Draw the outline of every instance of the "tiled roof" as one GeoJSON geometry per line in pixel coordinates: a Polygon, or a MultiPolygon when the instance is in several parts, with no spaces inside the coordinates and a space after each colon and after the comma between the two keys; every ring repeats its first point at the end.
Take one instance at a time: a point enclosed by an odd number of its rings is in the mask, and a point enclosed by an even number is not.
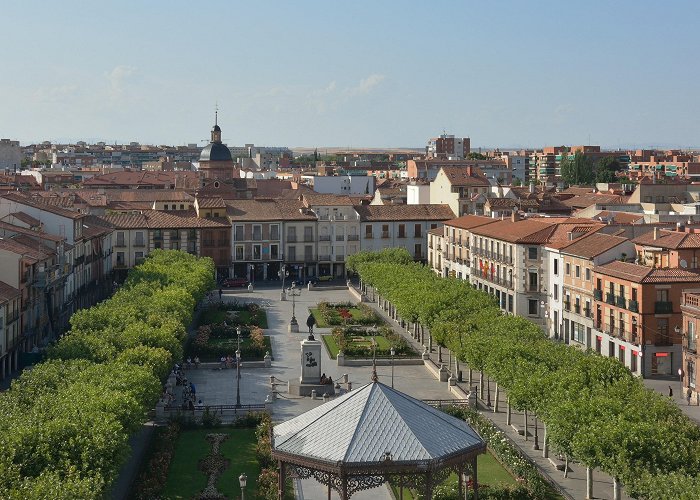
{"type": "Polygon", "coordinates": [[[193,187],[199,184],[199,177],[198,172],[188,171],[121,171],[95,176],[87,180],[83,181],[83,186],[103,186],[107,187],[112,186],[118,187],[123,186],[150,186],[167,189],[172,186],[183,187],[193,187]]]}
{"type": "Polygon", "coordinates": [[[614,261],[594,268],[594,272],[638,283],[695,283],[700,282],[700,274],[686,269],[675,268],[669,269],[657,269],[645,266],[626,262],[614,261]]]}
{"type": "Polygon", "coordinates": [[[644,214],[639,214],[635,213],[612,211],[605,210],[598,213],[595,217],[604,219],[612,223],[621,224],[632,224],[637,223],[644,220],[644,214]]]}
{"type": "Polygon", "coordinates": [[[438,227],[436,228],[435,228],[428,230],[428,233],[435,236],[443,236],[444,234],[444,230],[442,227],[438,227]]]}
{"type": "Polygon", "coordinates": [[[315,206],[351,206],[354,204],[352,199],[346,195],[323,194],[315,193],[306,193],[302,195],[302,199],[306,205],[310,207],[315,206]]]}
{"type": "Polygon", "coordinates": [[[491,224],[483,225],[470,230],[475,235],[490,237],[504,241],[516,243],[545,243],[556,227],[556,223],[561,219],[534,218],[519,220],[514,222],[510,219],[499,220],[491,224]]]}
{"type": "Polygon", "coordinates": [[[562,253],[566,254],[590,259],[607,251],[629,240],[623,237],[610,235],[602,233],[595,232],[580,237],[574,240],[562,249],[562,253]]]}
{"type": "Polygon", "coordinates": [[[278,203],[274,200],[232,200],[226,202],[227,208],[226,215],[232,222],[263,221],[272,221],[284,219],[278,203]]]}
{"type": "Polygon", "coordinates": [[[14,238],[4,238],[0,240],[0,248],[21,255],[27,262],[34,263],[49,259],[51,255],[41,251],[36,245],[27,245],[15,240],[14,238]]]}
{"type": "Polygon", "coordinates": [[[426,204],[418,205],[357,205],[354,207],[360,216],[361,221],[396,221],[429,220],[444,221],[454,218],[454,214],[452,210],[448,205],[426,204]]]}
{"type": "Polygon", "coordinates": [[[37,231],[14,225],[8,222],[0,221],[0,234],[26,234],[31,236],[49,241],[58,242],[65,240],[65,237],[51,234],[44,231],[37,231]]]}
{"type": "Polygon", "coordinates": [[[595,193],[593,194],[589,194],[577,195],[562,201],[563,204],[572,208],[578,208],[582,209],[595,204],[625,204],[625,198],[621,196],[607,194],[595,193]]]}
{"type": "Polygon", "coordinates": [[[634,239],[633,242],[637,244],[668,249],[687,249],[700,248],[700,233],[690,233],[661,229],[657,231],[657,238],[654,240],[654,231],[651,231],[634,239]]]}
{"type": "Polygon", "coordinates": [[[14,218],[22,222],[23,222],[31,227],[37,227],[41,225],[40,221],[32,216],[24,212],[18,211],[20,212],[14,212],[8,215],[14,218]]]}
{"type": "Polygon", "coordinates": [[[219,196],[220,197],[197,197],[197,203],[200,208],[225,208],[226,204],[223,199],[219,196]]]}
{"type": "Polygon", "coordinates": [[[452,186],[474,186],[485,187],[490,186],[488,179],[479,171],[473,168],[472,175],[468,175],[467,167],[450,167],[444,166],[440,168],[444,173],[452,186]]]}
{"type": "Polygon", "coordinates": [[[70,210],[47,204],[34,200],[23,194],[15,192],[3,194],[2,197],[11,201],[61,216],[73,219],[78,219],[84,217],[84,215],[76,211],[70,210]]]}
{"type": "Polygon", "coordinates": [[[445,224],[447,226],[464,229],[471,229],[475,227],[481,226],[485,224],[489,224],[497,221],[499,219],[495,219],[488,217],[484,216],[472,215],[466,215],[450,220],[446,221],[445,224]]]}
{"type": "Polygon", "coordinates": [[[0,302],[4,302],[20,296],[20,290],[19,290],[4,282],[0,281],[0,302]]]}
{"type": "Polygon", "coordinates": [[[433,462],[461,453],[477,452],[485,449],[486,444],[466,422],[449,415],[407,395],[379,383],[370,383],[273,427],[272,451],[290,454],[332,464],[356,464],[379,463],[389,453],[393,463],[421,464],[426,468],[433,462]]]}
{"type": "Polygon", "coordinates": [[[101,216],[102,219],[112,227],[119,229],[132,229],[145,228],[149,229],[178,228],[230,228],[230,224],[223,218],[199,218],[195,216],[183,216],[168,212],[149,210],[139,214],[112,214],[101,216]]]}

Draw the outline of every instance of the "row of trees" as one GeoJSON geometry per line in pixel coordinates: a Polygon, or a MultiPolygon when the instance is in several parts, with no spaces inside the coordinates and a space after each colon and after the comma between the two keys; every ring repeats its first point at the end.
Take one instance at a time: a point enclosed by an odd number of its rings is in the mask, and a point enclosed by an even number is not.
{"type": "Polygon", "coordinates": [[[48,360],[22,375],[0,399],[0,497],[10,499],[57,498],[102,498],[128,455],[128,438],[141,426],[160,395],[162,383],[175,361],[181,359],[186,327],[191,321],[195,303],[214,285],[214,269],[212,259],[199,259],[183,252],[156,250],[144,263],[133,270],[125,283],[111,298],[89,309],[78,311],[71,318],[71,329],[48,353],[48,360]]]}
{"type": "Polygon", "coordinates": [[[496,381],[499,387],[507,390],[510,405],[535,414],[545,423],[549,443],[553,448],[591,468],[599,468],[626,484],[628,493],[639,498],[668,498],[669,487],[679,493],[676,498],[692,498],[700,481],[700,428],[686,417],[677,406],[662,396],[649,390],[618,361],[549,341],[538,326],[522,318],[502,314],[492,297],[457,279],[439,278],[428,268],[415,264],[394,264],[390,259],[377,256],[354,259],[351,263],[363,281],[392,303],[402,319],[428,326],[434,342],[453,351],[457,358],[496,381]]]}
{"type": "Polygon", "coordinates": [[[588,156],[580,152],[576,152],[573,157],[569,157],[567,153],[563,153],[560,163],[560,173],[563,181],[568,184],[573,185],[590,185],[596,183],[609,183],[618,182],[616,173],[622,169],[618,160],[612,156],[606,156],[601,158],[595,162],[588,156]]]}

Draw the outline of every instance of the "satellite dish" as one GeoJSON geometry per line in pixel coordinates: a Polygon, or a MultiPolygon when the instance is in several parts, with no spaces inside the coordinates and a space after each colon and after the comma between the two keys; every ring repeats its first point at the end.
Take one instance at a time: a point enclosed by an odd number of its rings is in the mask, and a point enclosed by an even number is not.
{"type": "Polygon", "coordinates": [[[688,265],[686,260],[681,260],[680,263],[681,268],[687,268],[688,265]]]}

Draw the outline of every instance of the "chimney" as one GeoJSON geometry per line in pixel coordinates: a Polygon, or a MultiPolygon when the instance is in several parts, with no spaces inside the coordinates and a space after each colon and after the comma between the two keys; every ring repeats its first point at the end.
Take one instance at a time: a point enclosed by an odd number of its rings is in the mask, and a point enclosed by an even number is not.
{"type": "Polygon", "coordinates": [[[468,165],[466,169],[467,176],[471,177],[473,174],[473,170],[471,165],[468,165]]]}
{"type": "Polygon", "coordinates": [[[569,233],[568,231],[568,239],[569,241],[573,241],[574,239],[574,233],[570,231],[569,233]]]}
{"type": "Polygon", "coordinates": [[[680,232],[684,232],[685,228],[683,224],[681,222],[677,222],[676,225],[676,230],[680,232]]]}
{"type": "Polygon", "coordinates": [[[513,210],[512,212],[511,219],[512,222],[516,222],[520,220],[520,218],[519,214],[517,210],[513,210]]]}
{"type": "Polygon", "coordinates": [[[653,239],[656,240],[658,239],[658,227],[654,227],[653,234],[653,239]]]}
{"type": "Polygon", "coordinates": [[[530,194],[534,194],[535,192],[535,185],[534,183],[530,183],[529,186],[529,192],[530,194]]]}

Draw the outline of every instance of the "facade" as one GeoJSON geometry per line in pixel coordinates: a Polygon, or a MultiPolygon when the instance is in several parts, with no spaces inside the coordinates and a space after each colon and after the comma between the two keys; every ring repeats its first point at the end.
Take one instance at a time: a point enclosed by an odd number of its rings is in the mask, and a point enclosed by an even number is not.
{"type": "Polygon", "coordinates": [[[388,248],[405,248],[415,261],[428,261],[427,236],[429,231],[439,227],[446,221],[454,218],[454,213],[447,205],[406,205],[402,206],[380,205],[363,205],[354,207],[360,217],[361,227],[361,250],[376,251],[388,248]]]}
{"type": "Polygon", "coordinates": [[[21,295],[18,289],[0,281],[0,380],[4,380],[10,373],[18,369],[18,357],[21,334],[20,314],[21,308],[21,295]]]}
{"type": "Polygon", "coordinates": [[[698,329],[700,326],[700,289],[688,289],[683,291],[681,306],[682,316],[682,325],[680,329],[682,336],[682,355],[683,385],[686,391],[690,391],[692,401],[696,402],[700,401],[700,384],[697,346],[698,334],[698,329]]]}
{"type": "Polygon", "coordinates": [[[23,157],[19,142],[8,139],[0,139],[0,170],[6,170],[13,173],[20,171],[22,158],[23,157]]]}
{"type": "Polygon", "coordinates": [[[497,220],[482,216],[467,215],[445,222],[441,230],[430,230],[429,235],[429,250],[428,263],[435,273],[444,277],[448,276],[470,281],[472,259],[470,252],[470,230],[496,221],[497,220]]]}
{"type": "Polygon", "coordinates": [[[491,185],[487,179],[477,170],[469,166],[464,168],[460,167],[442,167],[437,174],[434,181],[430,183],[430,203],[435,204],[447,204],[457,216],[471,214],[482,215],[484,208],[483,198],[488,194],[491,185]]]}
{"type": "Polygon", "coordinates": [[[462,159],[466,158],[470,151],[470,138],[456,138],[452,135],[443,134],[436,138],[431,138],[428,142],[426,149],[427,156],[430,158],[451,158],[462,159]]]}

